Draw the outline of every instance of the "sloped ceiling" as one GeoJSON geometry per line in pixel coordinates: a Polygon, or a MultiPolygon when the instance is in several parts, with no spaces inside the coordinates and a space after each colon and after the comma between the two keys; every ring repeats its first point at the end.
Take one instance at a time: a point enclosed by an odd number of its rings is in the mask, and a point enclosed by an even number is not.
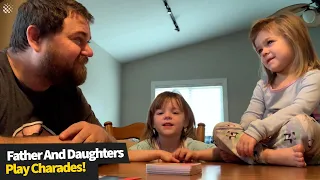
{"type": "Polygon", "coordinates": [[[310,3],[312,0],[213,0],[167,0],[176,19],[181,31],[177,32],[167,11],[162,0],[77,0],[81,3],[95,16],[95,23],[91,26],[92,40],[100,46],[112,56],[120,62],[127,62],[140,59],[173,49],[196,43],[242,30],[249,29],[252,22],[259,18],[265,17],[286,6],[299,3],[310,3]]]}

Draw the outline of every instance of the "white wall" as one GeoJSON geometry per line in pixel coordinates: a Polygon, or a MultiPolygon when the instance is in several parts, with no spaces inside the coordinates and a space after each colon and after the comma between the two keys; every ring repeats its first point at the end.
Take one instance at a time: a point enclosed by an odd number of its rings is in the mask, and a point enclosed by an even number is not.
{"type": "Polygon", "coordinates": [[[88,73],[87,80],[81,87],[82,90],[88,102],[91,106],[96,116],[102,124],[107,121],[112,121],[114,126],[119,126],[120,102],[120,76],[121,78],[120,69],[120,63],[113,59],[109,54],[96,44],[93,42],[90,44],[94,52],[94,57],[90,58],[88,63],[87,68],[88,73]]]}
{"type": "MultiPolygon", "coordinates": [[[[121,125],[125,125],[140,121],[146,121],[147,111],[151,101],[150,97],[151,91],[151,81],[182,80],[195,79],[224,78],[228,78],[228,101],[229,121],[235,122],[239,122],[241,116],[247,107],[254,88],[259,77],[258,71],[259,69],[259,60],[250,43],[248,37],[248,30],[246,30],[215,39],[160,54],[141,60],[122,65],[121,114],[121,125]]],[[[311,29],[311,36],[315,44],[318,53],[320,54],[320,28],[311,29]]]]}

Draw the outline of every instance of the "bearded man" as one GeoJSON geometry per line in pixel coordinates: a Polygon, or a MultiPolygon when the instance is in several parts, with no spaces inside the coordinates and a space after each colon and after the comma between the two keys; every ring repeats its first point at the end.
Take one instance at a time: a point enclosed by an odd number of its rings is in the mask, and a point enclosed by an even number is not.
{"type": "Polygon", "coordinates": [[[112,142],[116,140],[108,134],[96,118],[90,106],[78,86],[84,83],[86,79],[87,71],[85,66],[88,61],[88,58],[93,56],[93,52],[89,45],[91,37],[90,26],[93,22],[94,18],[83,5],[74,0],[28,0],[20,6],[13,27],[9,47],[0,52],[0,143],[47,143],[72,142],[76,143],[95,142],[112,142]]]}

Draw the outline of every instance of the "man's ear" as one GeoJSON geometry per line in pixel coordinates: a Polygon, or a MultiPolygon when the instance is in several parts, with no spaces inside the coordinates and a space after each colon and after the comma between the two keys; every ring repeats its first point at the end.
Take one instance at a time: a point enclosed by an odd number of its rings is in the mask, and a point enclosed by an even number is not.
{"type": "Polygon", "coordinates": [[[39,52],[40,50],[40,31],[36,26],[32,25],[30,25],[27,29],[26,33],[28,42],[31,48],[35,50],[33,51],[39,52]]]}

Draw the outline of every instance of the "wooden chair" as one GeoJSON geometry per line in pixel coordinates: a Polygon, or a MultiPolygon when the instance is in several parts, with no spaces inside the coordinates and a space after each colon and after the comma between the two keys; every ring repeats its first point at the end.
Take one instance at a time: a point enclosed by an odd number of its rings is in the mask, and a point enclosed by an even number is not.
{"type": "MultiPolygon", "coordinates": [[[[141,122],[134,123],[127,126],[121,127],[114,127],[112,126],[112,122],[108,121],[109,122],[105,122],[104,125],[106,129],[107,132],[118,140],[123,140],[132,138],[136,138],[140,140],[143,140],[142,137],[145,127],[146,129],[146,124],[141,122]]],[[[203,123],[198,123],[198,125],[196,129],[196,132],[197,140],[200,141],[204,142],[205,138],[205,124],[203,123]]]]}
{"type": "Polygon", "coordinates": [[[198,141],[200,141],[204,142],[205,140],[205,124],[203,123],[198,123],[198,125],[196,129],[196,136],[198,141]]]}
{"type": "Polygon", "coordinates": [[[141,122],[134,123],[127,126],[121,127],[114,127],[112,126],[112,122],[108,121],[109,122],[105,122],[104,125],[108,133],[114,137],[118,140],[122,140],[132,138],[136,138],[140,140],[142,137],[146,124],[141,122]]]}

